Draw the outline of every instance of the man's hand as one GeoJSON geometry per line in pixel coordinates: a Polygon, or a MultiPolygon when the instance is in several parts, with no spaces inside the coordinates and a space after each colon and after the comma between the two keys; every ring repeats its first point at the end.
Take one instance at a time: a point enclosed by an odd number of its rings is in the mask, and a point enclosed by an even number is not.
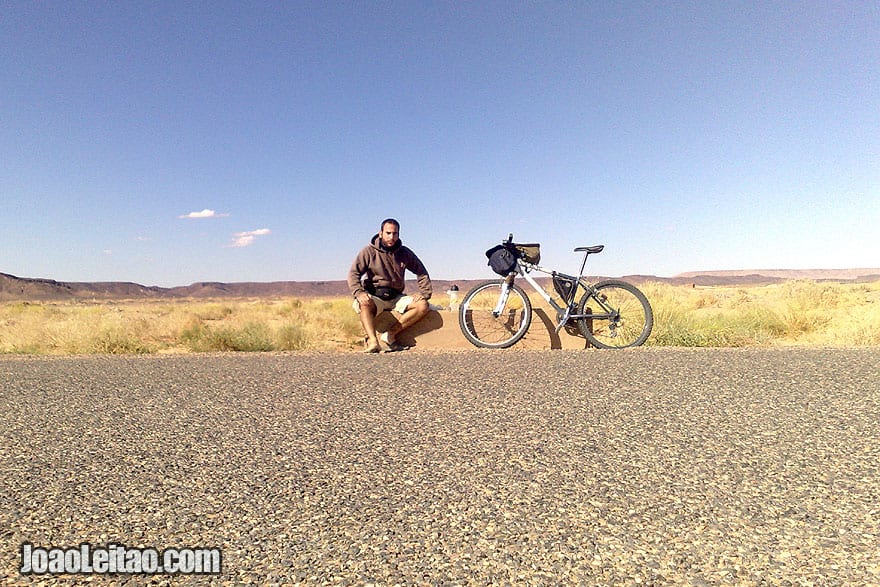
{"type": "Polygon", "coordinates": [[[420,293],[415,293],[410,297],[412,297],[413,303],[415,303],[427,299],[420,293]]]}
{"type": "Polygon", "coordinates": [[[368,303],[371,299],[371,295],[364,291],[361,292],[356,295],[356,298],[361,305],[368,303]]]}

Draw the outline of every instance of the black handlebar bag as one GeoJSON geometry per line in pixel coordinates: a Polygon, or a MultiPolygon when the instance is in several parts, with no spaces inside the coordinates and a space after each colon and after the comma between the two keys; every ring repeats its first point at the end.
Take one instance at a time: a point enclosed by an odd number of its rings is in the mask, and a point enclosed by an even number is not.
{"type": "Polygon", "coordinates": [[[515,267],[518,254],[515,248],[502,245],[497,245],[485,252],[488,259],[488,264],[494,272],[502,276],[507,276],[515,267]]]}
{"type": "Polygon", "coordinates": [[[486,251],[486,255],[489,260],[488,264],[494,272],[505,277],[515,268],[517,259],[523,259],[526,263],[536,264],[540,262],[540,244],[534,243],[523,244],[515,243],[508,244],[500,244],[486,251]]]}

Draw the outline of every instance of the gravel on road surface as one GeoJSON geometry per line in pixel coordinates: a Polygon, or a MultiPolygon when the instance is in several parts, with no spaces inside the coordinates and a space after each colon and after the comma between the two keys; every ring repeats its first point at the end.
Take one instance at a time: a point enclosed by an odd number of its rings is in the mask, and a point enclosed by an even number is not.
{"type": "Polygon", "coordinates": [[[0,580],[6,584],[73,584],[92,579],[101,584],[516,585],[880,585],[880,349],[641,349],[621,351],[515,351],[413,352],[368,356],[357,353],[234,354],[132,357],[2,358],[0,365],[0,580]],[[111,578],[20,574],[22,544],[38,546],[216,547],[223,550],[221,575],[116,575],[111,578]]]}

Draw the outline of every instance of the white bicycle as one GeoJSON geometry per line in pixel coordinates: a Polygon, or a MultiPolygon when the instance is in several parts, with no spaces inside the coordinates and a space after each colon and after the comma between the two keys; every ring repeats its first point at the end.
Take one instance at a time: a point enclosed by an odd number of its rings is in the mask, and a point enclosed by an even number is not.
{"type": "Polygon", "coordinates": [[[540,266],[540,244],[514,244],[512,233],[506,240],[486,252],[490,265],[502,278],[477,284],[464,297],[459,308],[459,325],[465,337],[475,346],[487,348],[507,348],[519,341],[526,333],[531,323],[533,311],[530,299],[514,281],[519,275],[557,312],[556,333],[564,327],[575,327],[595,348],[615,349],[639,346],[646,341],[653,327],[653,313],[646,296],[632,284],[618,279],[606,279],[591,285],[583,276],[588,256],[603,251],[604,245],[574,248],[574,252],[583,252],[584,256],[579,275],[569,275],[540,266]],[[535,271],[550,275],[561,303],[556,301],[530,274],[535,271]]]}

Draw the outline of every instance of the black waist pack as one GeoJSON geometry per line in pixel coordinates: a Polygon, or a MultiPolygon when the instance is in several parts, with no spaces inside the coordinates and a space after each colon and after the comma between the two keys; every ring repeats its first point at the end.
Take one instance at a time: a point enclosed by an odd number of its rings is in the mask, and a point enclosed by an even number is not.
{"type": "Polygon", "coordinates": [[[401,295],[402,292],[394,288],[388,287],[377,286],[370,293],[381,299],[386,301],[391,300],[401,295]]]}

